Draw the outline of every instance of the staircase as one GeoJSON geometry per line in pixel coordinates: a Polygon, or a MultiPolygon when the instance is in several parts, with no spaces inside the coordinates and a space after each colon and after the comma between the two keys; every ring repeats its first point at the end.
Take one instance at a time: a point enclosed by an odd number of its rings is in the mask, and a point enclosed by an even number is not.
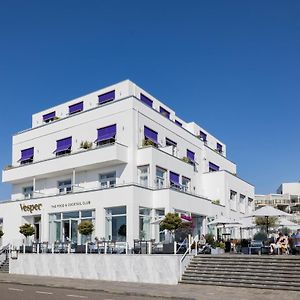
{"type": "Polygon", "coordinates": [[[5,260],[0,263],[0,273],[9,273],[9,258],[6,258],[5,260]]]}
{"type": "Polygon", "coordinates": [[[182,276],[180,283],[191,284],[215,285],[235,287],[246,287],[270,289],[300,291],[300,256],[266,256],[244,255],[197,255],[190,262],[182,276]]]}

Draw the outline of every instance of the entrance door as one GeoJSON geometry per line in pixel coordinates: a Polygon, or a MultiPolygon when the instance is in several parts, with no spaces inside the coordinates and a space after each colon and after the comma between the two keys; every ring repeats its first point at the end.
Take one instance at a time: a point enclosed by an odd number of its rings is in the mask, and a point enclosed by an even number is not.
{"type": "Polygon", "coordinates": [[[63,241],[66,242],[70,241],[71,240],[70,237],[70,221],[68,220],[64,221],[63,222],[63,241]]]}

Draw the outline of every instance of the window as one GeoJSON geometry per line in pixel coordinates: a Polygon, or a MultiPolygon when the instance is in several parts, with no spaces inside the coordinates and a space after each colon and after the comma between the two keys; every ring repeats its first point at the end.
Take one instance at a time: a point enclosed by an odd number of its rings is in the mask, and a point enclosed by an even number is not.
{"type": "Polygon", "coordinates": [[[142,186],[148,187],[148,182],[149,170],[149,166],[147,165],[148,166],[144,166],[138,167],[138,176],[139,184],[142,186]]]}
{"type": "Polygon", "coordinates": [[[72,191],[72,183],[71,179],[66,179],[68,180],[58,181],[58,186],[59,194],[64,194],[71,193],[72,191]]]}
{"type": "Polygon", "coordinates": [[[236,199],[237,201],[236,196],[237,198],[237,192],[236,192],[232,190],[230,190],[230,209],[235,210],[237,210],[237,203],[236,199]]]}
{"type": "Polygon", "coordinates": [[[115,98],[115,90],[108,92],[100,95],[98,96],[99,104],[100,105],[114,100],[115,98]]]}
{"type": "Polygon", "coordinates": [[[80,102],[69,106],[69,114],[71,114],[69,115],[74,114],[83,110],[83,102],[80,102]]]}
{"type": "Polygon", "coordinates": [[[199,136],[202,141],[206,142],[207,140],[207,134],[203,133],[205,132],[200,131],[200,136],[199,136]]]}
{"type": "Polygon", "coordinates": [[[241,213],[245,213],[245,197],[246,199],[245,195],[240,194],[239,205],[239,209],[241,213]]]}
{"type": "Polygon", "coordinates": [[[153,101],[143,94],[141,92],[140,96],[140,100],[144,103],[150,107],[154,106],[153,105],[153,101]]]}
{"type": "Polygon", "coordinates": [[[112,172],[104,173],[99,175],[100,188],[103,189],[108,188],[115,187],[116,183],[116,171],[114,171],[112,172]]]}
{"type": "Polygon", "coordinates": [[[179,178],[179,174],[178,174],[174,172],[170,171],[169,176],[170,176],[169,180],[170,178],[170,186],[177,189],[180,188],[179,178]]]}
{"type": "Polygon", "coordinates": [[[22,150],[21,151],[21,159],[20,157],[19,161],[21,165],[31,163],[33,162],[34,152],[34,148],[33,147],[31,148],[26,149],[22,150]]]}
{"type": "Polygon", "coordinates": [[[150,232],[151,211],[151,209],[149,208],[139,207],[139,238],[142,240],[150,240],[151,237],[150,232]]]}
{"type": "Polygon", "coordinates": [[[190,191],[190,184],[191,180],[189,178],[182,176],[182,189],[185,193],[186,192],[190,191]]]}
{"type": "Polygon", "coordinates": [[[54,121],[56,118],[56,112],[54,111],[49,113],[48,113],[44,115],[43,116],[43,120],[46,124],[47,123],[54,121]]]}
{"type": "Polygon", "coordinates": [[[187,157],[189,161],[189,163],[194,164],[195,162],[195,153],[187,149],[187,157]]]}
{"type": "Polygon", "coordinates": [[[165,187],[166,171],[166,170],[159,167],[156,167],[156,185],[158,189],[164,188],[165,187]]]}
{"type": "Polygon", "coordinates": [[[219,152],[220,154],[223,153],[222,145],[218,143],[217,144],[217,150],[216,148],[217,152],[219,152]]]}
{"type": "Polygon", "coordinates": [[[23,194],[25,199],[31,199],[33,196],[33,186],[27,186],[29,187],[24,187],[23,190],[23,194]]]}
{"type": "Polygon", "coordinates": [[[105,228],[106,234],[105,232],[106,238],[107,240],[118,241],[126,241],[127,228],[126,223],[126,206],[122,206],[118,207],[105,208],[106,216],[106,223],[105,228]]]}
{"type": "Polygon", "coordinates": [[[145,126],[144,127],[144,136],[146,145],[151,144],[155,146],[157,146],[158,142],[158,133],[151,129],[145,126]]]}
{"type": "Polygon", "coordinates": [[[160,113],[167,118],[170,119],[170,112],[165,109],[162,107],[160,107],[160,113]]]}
{"type": "Polygon", "coordinates": [[[176,155],[176,151],[177,143],[168,138],[166,138],[166,147],[173,147],[171,148],[172,152],[171,154],[174,155],[172,156],[176,155]]]}
{"type": "Polygon", "coordinates": [[[115,142],[116,136],[116,132],[117,128],[116,124],[115,124],[101,128],[98,129],[97,132],[98,135],[96,140],[94,141],[98,144],[96,145],[99,146],[107,144],[111,144],[115,142]]]}
{"type": "Polygon", "coordinates": [[[212,172],[219,171],[219,166],[218,166],[211,162],[209,162],[209,172],[212,172]]]}
{"type": "Polygon", "coordinates": [[[57,143],[56,150],[53,152],[56,153],[56,156],[60,156],[62,155],[71,153],[72,141],[72,137],[67,137],[69,138],[60,139],[62,140],[57,140],[57,143]]]}

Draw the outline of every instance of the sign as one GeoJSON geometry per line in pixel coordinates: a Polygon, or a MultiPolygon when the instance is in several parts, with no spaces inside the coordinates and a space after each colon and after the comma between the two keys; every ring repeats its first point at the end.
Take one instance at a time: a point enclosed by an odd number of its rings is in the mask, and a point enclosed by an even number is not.
{"type": "Polygon", "coordinates": [[[63,208],[81,206],[90,205],[91,203],[91,201],[78,201],[74,202],[64,203],[51,205],[51,208],[63,208]]]}
{"type": "Polygon", "coordinates": [[[20,204],[20,207],[22,211],[27,212],[33,213],[35,211],[40,211],[42,206],[41,202],[40,204],[34,204],[28,205],[24,204],[20,204]]]}

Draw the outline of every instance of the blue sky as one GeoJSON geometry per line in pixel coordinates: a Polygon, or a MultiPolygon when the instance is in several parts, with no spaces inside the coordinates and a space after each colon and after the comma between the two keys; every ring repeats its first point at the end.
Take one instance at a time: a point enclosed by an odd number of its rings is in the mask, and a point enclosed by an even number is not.
{"type": "MultiPolygon", "coordinates": [[[[0,4],[0,93],[2,109],[0,130],[1,146],[0,164],[2,168],[11,163],[11,137],[16,132],[30,127],[31,114],[128,78],[135,82],[174,109],[181,118],[198,123],[227,144],[228,158],[238,164],[238,175],[255,185],[257,193],[269,193],[275,191],[281,182],[299,181],[300,149],[299,129],[300,89],[300,1],[177,1],[173,0],[129,1],[14,1],[2,0],[0,4]]],[[[9,185],[0,184],[0,199],[8,199],[10,192],[9,185]]]]}

